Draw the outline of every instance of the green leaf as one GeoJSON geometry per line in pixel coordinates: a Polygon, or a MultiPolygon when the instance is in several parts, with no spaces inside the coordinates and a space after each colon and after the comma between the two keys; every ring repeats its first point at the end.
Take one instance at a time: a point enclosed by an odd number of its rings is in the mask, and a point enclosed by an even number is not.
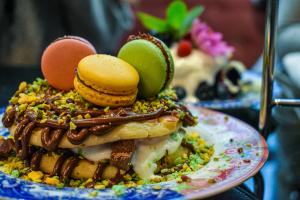
{"type": "Polygon", "coordinates": [[[159,32],[159,33],[164,32],[166,32],[168,28],[166,21],[163,20],[154,16],[152,16],[148,14],[143,12],[140,12],[136,14],[143,25],[145,27],[149,30],[153,30],[159,32]]]}
{"type": "Polygon", "coordinates": [[[194,20],[204,11],[204,7],[200,6],[197,6],[195,7],[191,10],[189,11],[184,20],[182,24],[181,24],[179,36],[182,37],[189,31],[194,20]]]}
{"type": "Polygon", "coordinates": [[[186,16],[187,12],[187,7],[185,3],[179,0],[175,0],[177,1],[173,1],[168,7],[166,11],[167,23],[168,21],[169,26],[176,30],[178,30],[183,22],[186,16]]]}

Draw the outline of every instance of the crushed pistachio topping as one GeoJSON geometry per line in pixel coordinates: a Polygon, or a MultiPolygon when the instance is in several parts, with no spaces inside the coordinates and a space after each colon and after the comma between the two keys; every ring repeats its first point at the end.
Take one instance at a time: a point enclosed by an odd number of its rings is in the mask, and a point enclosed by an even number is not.
{"type": "Polygon", "coordinates": [[[147,113],[149,112],[158,110],[159,108],[163,108],[166,110],[168,110],[170,108],[175,108],[176,106],[176,104],[174,100],[177,99],[176,94],[173,89],[167,89],[158,94],[158,98],[150,98],[146,100],[138,100],[134,103],[133,107],[133,111],[136,112],[147,113]]]}
{"type": "Polygon", "coordinates": [[[75,130],[77,128],[75,124],[71,121],[69,124],[70,130],[75,130]]]}
{"type": "MultiPolygon", "coordinates": [[[[67,91],[67,92],[54,89],[49,85],[47,81],[43,79],[37,78],[32,84],[28,84],[24,82],[21,83],[18,90],[10,100],[10,107],[15,106],[17,111],[18,111],[18,115],[22,115],[25,111],[29,111],[35,114],[37,118],[45,122],[45,119],[55,119],[60,120],[63,122],[70,118],[72,113],[78,110],[83,109],[87,109],[91,107],[98,109],[90,103],[86,101],[74,90],[67,91]],[[61,112],[56,112],[59,110],[61,112]]],[[[85,118],[89,118],[89,115],[86,115],[85,118]]]]}
{"type": "MultiPolygon", "coordinates": [[[[10,100],[10,104],[7,109],[15,107],[19,117],[26,113],[30,113],[43,123],[48,119],[54,119],[61,123],[68,122],[72,119],[89,119],[93,117],[88,113],[81,114],[76,111],[83,111],[88,109],[95,110],[103,109],[104,113],[103,116],[110,115],[111,110],[110,107],[102,108],[92,104],[83,99],[81,95],[74,90],[66,91],[57,90],[49,85],[47,81],[38,77],[31,85],[25,82],[20,82],[19,88],[10,100]]],[[[181,120],[188,114],[187,111],[178,108],[182,105],[177,100],[176,92],[172,89],[166,89],[158,94],[157,97],[151,98],[144,100],[137,100],[132,106],[132,111],[136,113],[147,113],[156,111],[162,107],[165,111],[172,111],[176,110],[181,120]]],[[[75,124],[70,123],[69,126],[71,130],[76,129],[75,124]]],[[[192,123],[189,124],[196,124],[197,120],[196,118],[192,118],[192,123]]]]}

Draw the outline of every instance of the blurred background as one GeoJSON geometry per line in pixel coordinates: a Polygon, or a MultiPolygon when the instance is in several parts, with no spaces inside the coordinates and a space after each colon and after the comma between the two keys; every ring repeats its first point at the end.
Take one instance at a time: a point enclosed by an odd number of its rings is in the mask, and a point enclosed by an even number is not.
{"type": "MultiPolygon", "coordinates": [[[[17,87],[19,80],[32,80],[37,76],[41,76],[39,65],[42,53],[49,43],[59,37],[66,35],[77,35],[88,39],[96,48],[99,53],[106,53],[115,54],[120,46],[127,39],[128,35],[146,30],[136,16],[137,12],[143,11],[159,17],[164,17],[165,10],[167,6],[171,1],[166,0],[162,1],[158,0],[149,1],[145,0],[116,0],[112,1],[96,0],[77,0],[71,3],[65,0],[54,0],[50,1],[44,0],[30,0],[26,1],[18,0],[0,0],[0,23],[1,27],[0,36],[0,65],[1,69],[0,86],[0,105],[6,105],[9,98],[17,87]]],[[[205,12],[201,15],[201,19],[209,24],[213,29],[223,33],[224,39],[236,49],[234,58],[242,61],[249,68],[255,63],[262,51],[263,43],[264,11],[264,5],[261,1],[256,2],[248,0],[216,0],[212,1],[206,0],[187,0],[186,3],[189,8],[200,4],[205,7],[205,12]]]]}
{"type": "MultiPolygon", "coordinates": [[[[56,38],[66,35],[76,35],[88,39],[95,47],[98,53],[104,53],[116,55],[120,46],[126,41],[129,35],[139,32],[148,32],[159,37],[170,45],[174,50],[176,59],[188,60],[188,56],[178,56],[179,45],[188,45],[196,37],[189,33],[175,40],[168,31],[161,33],[149,29],[137,14],[142,12],[155,17],[164,18],[166,9],[173,1],[169,0],[75,0],[71,1],[63,0],[0,0],[0,106],[6,106],[10,97],[17,88],[20,81],[32,81],[37,77],[42,77],[40,66],[41,56],[45,48],[56,38]]],[[[191,98],[195,104],[210,100],[224,104],[229,99],[231,103],[230,109],[221,107],[207,106],[212,108],[232,114],[256,127],[258,118],[259,102],[259,90],[254,90],[256,94],[254,104],[249,104],[253,99],[241,101],[243,94],[249,91],[249,81],[243,81],[243,73],[255,74],[260,78],[262,63],[260,58],[262,54],[264,35],[265,0],[184,0],[189,10],[200,5],[204,8],[204,12],[199,16],[198,28],[202,30],[207,34],[215,33],[210,40],[217,41],[230,55],[226,55],[221,64],[222,69],[216,69],[214,73],[208,74],[213,78],[213,83],[208,83],[202,80],[198,81],[191,98]],[[230,64],[231,60],[240,62],[240,64],[230,64]],[[236,87],[238,92],[233,92],[236,87]],[[234,105],[239,105],[237,110],[234,105]],[[239,70],[242,66],[243,70],[239,70]]],[[[277,108],[274,113],[273,133],[269,139],[270,155],[269,160],[263,170],[266,190],[265,199],[299,199],[300,180],[299,145],[300,140],[299,109],[285,109],[277,108]]],[[[281,97],[295,98],[300,97],[300,65],[300,23],[300,0],[280,0],[278,40],[278,58],[276,64],[276,79],[279,87],[283,89],[277,95],[281,97]]],[[[199,50],[205,54],[205,59],[212,60],[216,63],[212,66],[219,64],[219,57],[201,49],[201,41],[197,40],[193,44],[193,52],[199,50]]],[[[175,85],[179,94],[184,98],[189,97],[188,90],[185,86],[175,85]]],[[[181,78],[179,73],[178,77],[178,84],[181,78]]],[[[194,66],[190,65],[191,72],[194,66]]],[[[251,187],[251,182],[246,183],[251,187]]],[[[214,104],[201,104],[205,105],[216,105],[214,104]]],[[[260,88],[259,84],[255,86],[260,88]]]]}

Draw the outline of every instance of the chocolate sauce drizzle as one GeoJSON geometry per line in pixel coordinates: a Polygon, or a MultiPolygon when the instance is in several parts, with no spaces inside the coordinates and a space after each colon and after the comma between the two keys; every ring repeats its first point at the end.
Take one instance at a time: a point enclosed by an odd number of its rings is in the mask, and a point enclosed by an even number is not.
{"type": "MultiPolygon", "coordinates": [[[[127,123],[133,121],[142,121],[157,118],[163,115],[170,114],[167,112],[165,112],[163,108],[157,109],[157,111],[145,114],[137,114],[127,110],[129,109],[116,109],[110,116],[102,117],[96,117],[89,119],[85,119],[71,120],[77,126],[77,130],[70,130],[67,124],[60,123],[56,120],[49,119],[44,122],[39,121],[32,113],[26,113],[22,119],[17,124],[16,131],[15,129],[14,137],[17,153],[22,159],[27,159],[29,152],[29,141],[32,133],[34,129],[38,127],[42,128],[41,133],[41,141],[43,148],[49,151],[55,151],[58,147],[62,137],[66,134],[67,138],[72,144],[77,145],[81,144],[89,135],[93,134],[97,136],[103,135],[111,130],[115,127],[119,125],[127,123]]],[[[16,112],[11,110],[4,115],[3,120],[8,123],[5,123],[6,127],[12,126],[11,119],[15,118],[11,114],[16,112]]],[[[97,115],[103,112],[88,111],[93,115],[97,115]]]]}
{"type": "Polygon", "coordinates": [[[103,173],[105,168],[107,167],[109,163],[107,162],[99,162],[97,166],[97,168],[93,176],[93,181],[95,182],[101,179],[103,173]]]}
{"type": "MultiPolygon", "coordinates": [[[[68,151],[67,152],[63,152],[63,153],[57,160],[51,173],[50,172],[50,176],[60,176],[60,178],[63,182],[67,182],[71,176],[74,170],[78,165],[81,159],[73,153],[72,153],[68,151]]],[[[105,169],[109,164],[110,163],[106,160],[102,161],[98,161],[97,167],[92,177],[93,181],[88,185],[85,187],[93,187],[97,181],[101,180],[103,173],[105,169]]],[[[40,149],[34,152],[31,157],[30,162],[30,166],[32,170],[40,170],[40,165],[43,155],[47,153],[46,149],[41,148],[40,149]]]]}
{"type": "Polygon", "coordinates": [[[100,117],[88,119],[83,119],[73,120],[73,123],[78,127],[88,127],[92,125],[101,125],[105,124],[114,125],[118,125],[126,123],[133,121],[142,121],[150,119],[158,118],[158,117],[163,115],[164,113],[164,109],[162,108],[160,108],[156,111],[151,113],[143,114],[137,114],[121,117],[122,116],[106,117],[100,117]]]}
{"type": "Polygon", "coordinates": [[[31,170],[36,170],[36,171],[40,169],[40,163],[44,153],[45,153],[45,150],[42,148],[40,149],[34,153],[33,154],[31,158],[30,165],[30,167],[33,169],[31,170]]]}
{"type": "Polygon", "coordinates": [[[41,140],[43,147],[49,151],[53,151],[57,149],[60,141],[64,134],[64,131],[61,129],[54,129],[52,130],[48,127],[46,127],[42,129],[41,138],[41,140]]]}
{"type": "MultiPolygon", "coordinates": [[[[70,152],[66,152],[58,158],[50,175],[51,176],[59,175],[62,181],[67,182],[70,177],[75,167],[78,166],[80,159],[78,156],[74,155],[73,156],[70,152]],[[64,163],[65,165],[63,169],[63,167],[64,163]]],[[[30,166],[32,170],[40,170],[40,166],[41,160],[44,154],[47,153],[45,149],[41,148],[32,154],[30,161],[30,166]]],[[[95,175],[96,173],[100,173],[96,170],[95,175]]]]}
{"type": "Polygon", "coordinates": [[[65,182],[69,179],[75,167],[78,166],[80,159],[77,157],[72,157],[66,161],[67,163],[65,167],[64,166],[64,170],[61,171],[61,175],[60,178],[65,182]]]}
{"type": "Polygon", "coordinates": [[[16,111],[14,107],[12,108],[8,111],[4,113],[4,115],[2,119],[2,122],[5,127],[9,127],[12,126],[13,122],[14,124],[14,120],[16,115],[16,111]]]}
{"type": "Polygon", "coordinates": [[[52,176],[59,175],[61,174],[59,173],[63,170],[62,169],[64,162],[71,156],[68,154],[63,154],[63,155],[59,157],[59,158],[56,162],[54,167],[50,175],[52,176]]]}
{"type": "Polygon", "coordinates": [[[23,132],[23,130],[29,122],[29,120],[25,118],[26,119],[24,119],[19,123],[18,123],[16,128],[15,130],[14,137],[16,148],[16,150],[17,154],[18,154],[22,147],[21,142],[21,136],[23,132]]]}
{"type": "Polygon", "coordinates": [[[66,134],[68,139],[72,144],[77,145],[81,144],[82,142],[83,141],[88,137],[91,132],[89,132],[89,129],[85,128],[84,128],[79,131],[75,130],[68,130],[66,134]]]}
{"type": "Polygon", "coordinates": [[[31,122],[29,122],[24,129],[21,136],[21,149],[22,147],[21,151],[18,152],[18,156],[25,160],[28,158],[29,152],[29,140],[31,136],[32,132],[32,131],[35,127],[35,122],[33,121],[31,122]]]}

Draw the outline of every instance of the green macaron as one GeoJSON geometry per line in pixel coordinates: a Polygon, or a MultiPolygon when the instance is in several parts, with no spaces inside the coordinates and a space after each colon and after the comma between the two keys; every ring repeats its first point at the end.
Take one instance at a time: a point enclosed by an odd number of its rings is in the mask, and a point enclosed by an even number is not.
{"type": "Polygon", "coordinates": [[[140,34],[136,36],[130,36],[129,41],[119,50],[118,57],[124,60],[130,64],[135,67],[138,72],[140,77],[138,97],[142,98],[147,98],[156,96],[159,92],[165,89],[169,85],[173,78],[174,74],[174,63],[169,49],[163,42],[156,38],[155,38],[148,34],[140,34]]]}

